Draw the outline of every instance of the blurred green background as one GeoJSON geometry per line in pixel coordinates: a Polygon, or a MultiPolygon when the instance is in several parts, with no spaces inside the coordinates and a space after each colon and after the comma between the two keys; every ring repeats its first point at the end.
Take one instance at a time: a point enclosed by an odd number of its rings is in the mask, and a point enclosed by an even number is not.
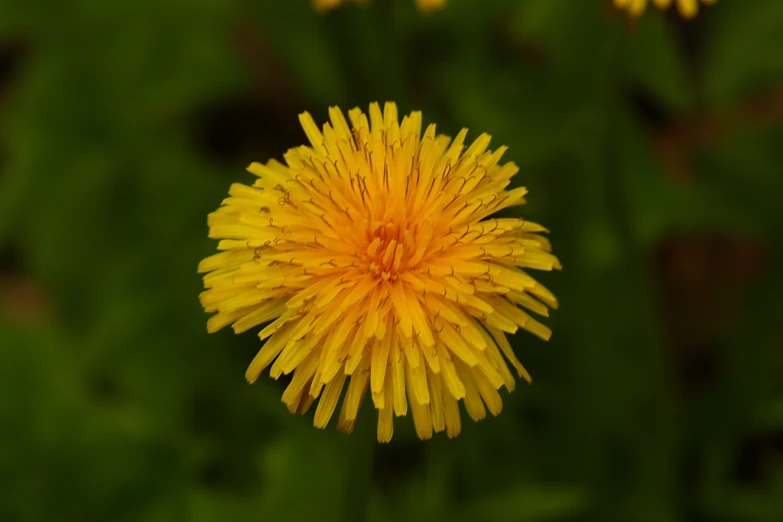
{"type": "Polygon", "coordinates": [[[602,0],[450,0],[446,10],[422,17],[409,0],[381,1],[318,15],[305,0],[0,0],[0,473],[0,521],[258,522],[262,520],[524,522],[782,521],[783,509],[783,3],[779,0],[722,0],[689,23],[651,9],[636,23],[602,0]],[[535,381],[506,396],[503,414],[475,424],[465,418],[462,436],[419,442],[408,419],[399,419],[391,445],[375,443],[375,413],[365,405],[356,434],[314,430],[311,417],[291,416],[279,400],[283,384],[264,378],[250,388],[242,375],[259,345],[255,333],[207,335],[196,265],[217,246],[207,238],[206,214],[216,208],[232,182],[252,179],[243,169],[252,161],[265,161],[304,141],[296,115],[307,109],[322,123],[329,105],[366,107],[373,100],[397,100],[402,112],[418,109],[444,133],[488,131],[522,169],[516,180],[532,191],[523,216],[546,224],[565,271],[540,277],[560,297],[561,307],[548,322],[555,332],[550,344],[521,333],[512,342],[535,381]]]}

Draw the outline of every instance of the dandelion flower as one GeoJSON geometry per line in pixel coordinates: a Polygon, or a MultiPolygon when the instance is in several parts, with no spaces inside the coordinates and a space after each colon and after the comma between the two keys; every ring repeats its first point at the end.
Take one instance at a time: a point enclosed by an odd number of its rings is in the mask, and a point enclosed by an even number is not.
{"type": "MultiPolygon", "coordinates": [[[[319,11],[326,11],[334,9],[350,1],[361,4],[365,3],[369,0],[313,0],[314,8],[319,11]]],[[[431,11],[442,8],[446,4],[446,0],[415,0],[417,7],[424,12],[431,11]]]]}
{"type": "MultiPolygon", "coordinates": [[[[614,4],[619,8],[627,11],[634,16],[640,16],[644,11],[647,4],[647,0],[614,0],[614,4]]],[[[699,7],[699,0],[674,0],[681,15],[686,18],[692,18],[697,15],[699,7]]],[[[672,0],[652,0],[652,2],[658,9],[666,9],[672,4],[672,0]]],[[[718,0],[700,0],[705,4],[713,4],[718,0]]]]}
{"type": "Polygon", "coordinates": [[[252,185],[233,184],[218,210],[208,216],[209,237],[219,239],[218,252],[199,264],[206,289],[199,298],[206,311],[215,314],[206,322],[210,333],[232,324],[236,334],[268,322],[258,335],[266,341],[245,372],[252,384],[269,365],[272,378],[293,374],[281,399],[292,412],[303,413],[318,399],[313,425],[325,428],[344,393],[336,427],[350,433],[368,387],[378,413],[378,440],[390,441],[393,431],[393,416],[404,416],[410,409],[418,436],[424,440],[441,431],[455,437],[461,430],[459,400],[474,421],[501,411],[500,387],[513,390],[515,382],[506,361],[528,382],[531,378],[514,353],[505,335],[521,328],[547,340],[552,332],[527,312],[548,316],[548,307],[557,307],[557,298],[522,269],[561,269],[542,226],[519,218],[489,218],[495,212],[525,203],[526,188],[508,188],[517,167],[512,163],[499,163],[507,147],[489,151],[490,135],[482,134],[467,148],[464,129],[453,140],[436,134],[435,125],[429,125],[422,135],[422,114],[414,111],[399,122],[396,104],[370,104],[369,117],[358,108],[349,111],[350,126],[339,108],[329,108],[330,121],[320,130],[308,112],[299,117],[310,144],[288,150],[284,164],[274,160],[247,168],[257,178],[252,185]]]}

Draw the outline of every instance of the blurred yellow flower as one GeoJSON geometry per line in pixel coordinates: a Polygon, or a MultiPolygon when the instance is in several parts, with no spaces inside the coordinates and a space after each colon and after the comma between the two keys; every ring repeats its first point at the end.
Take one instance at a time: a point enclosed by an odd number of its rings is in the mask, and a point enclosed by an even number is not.
{"type": "MultiPolygon", "coordinates": [[[[323,11],[327,11],[339,7],[345,3],[349,2],[360,3],[367,3],[368,0],[313,0],[313,4],[316,10],[323,11]]],[[[421,11],[432,11],[441,8],[446,5],[446,0],[415,0],[416,4],[421,11]]]]}
{"type": "MultiPolygon", "coordinates": [[[[621,9],[626,10],[634,16],[639,16],[644,12],[648,0],[614,0],[614,4],[621,9]]],[[[699,0],[674,0],[681,15],[686,18],[692,18],[697,15],[699,7],[699,0]]],[[[652,2],[658,9],[666,9],[672,4],[672,0],[652,0],[652,2]]],[[[713,4],[718,0],[700,0],[705,4],[713,4]]]]}
{"type": "Polygon", "coordinates": [[[516,383],[503,357],[529,382],[530,376],[514,354],[505,333],[514,333],[520,327],[548,341],[552,331],[520,308],[545,316],[557,303],[555,296],[521,269],[560,270],[542,226],[519,218],[487,218],[495,212],[525,203],[526,188],[507,189],[518,168],[512,163],[499,163],[507,147],[489,151],[490,135],[482,134],[466,148],[464,128],[453,141],[429,125],[422,135],[422,114],[414,111],[399,122],[396,104],[370,104],[369,117],[358,108],[349,111],[350,126],[339,108],[329,108],[330,121],[320,130],[308,112],[299,117],[311,145],[289,149],[282,162],[252,163],[247,170],[258,177],[252,186],[233,184],[219,209],[208,216],[209,236],[219,240],[219,251],[199,264],[206,289],[199,297],[206,311],[215,314],[206,322],[210,333],[232,324],[236,334],[270,321],[258,336],[266,342],[248,367],[245,378],[252,384],[269,364],[272,378],[294,373],[282,399],[292,412],[303,413],[320,397],[313,421],[317,428],[326,427],[347,383],[337,428],[351,432],[368,386],[378,415],[378,440],[390,441],[393,431],[392,417],[406,415],[410,406],[417,434],[422,440],[441,430],[454,437],[461,431],[459,399],[474,421],[501,411],[500,386],[512,391],[516,383]]]}
{"type": "Polygon", "coordinates": [[[423,11],[429,11],[439,9],[445,6],[447,0],[416,0],[416,3],[419,9],[423,11]]]}

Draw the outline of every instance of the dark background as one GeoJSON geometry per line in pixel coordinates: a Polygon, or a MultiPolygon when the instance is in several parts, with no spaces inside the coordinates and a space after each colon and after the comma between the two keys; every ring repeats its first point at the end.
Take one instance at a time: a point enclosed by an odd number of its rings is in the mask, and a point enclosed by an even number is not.
{"type": "Polygon", "coordinates": [[[638,23],[613,10],[610,0],[450,0],[446,10],[423,17],[409,0],[377,1],[319,16],[305,0],[0,0],[0,474],[0,521],[256,522],[265,520],[519,522],[569,521],[630,522],[782,521],[783,509],[783,4],[780,0],[722,0],[689,23],[650,8],[638,23]],[[531,189],[524,217],[546,224],[565,271],[540,277],[560,297],[561,307],[547,322],[555,332],[549,344],[521,332],[512,341],[535,381],[505,396],[504,412],[476,424],[466,419],[460,437],[417,441],[409,418],[398,420],[392,444],[375,443],[375,413],[366,405],[354,435],[315,430],[310,417],[291,416],[280,401],[282,384],[265,377],[250,388],[242,377],[259,344],[255,333],[207,335],[196,265],[217,246],[207,238],[206,214],[217,207],[232,181],[251,182],[244,168],[252,161],[265,161],[306,140],[295,116],[308,109],[323,123],[328,105],[365,108],[373,100],[396,100],[402,114],[418,108],[445,133],[488,131],[522,169],[515,181],[531,189]]]}

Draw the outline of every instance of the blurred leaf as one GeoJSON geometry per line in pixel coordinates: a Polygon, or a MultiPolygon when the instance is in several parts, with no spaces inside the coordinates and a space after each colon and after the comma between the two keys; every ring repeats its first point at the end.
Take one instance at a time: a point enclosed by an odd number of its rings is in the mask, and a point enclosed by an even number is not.
{"type": "Polygon", "coordinates": [[[735,2],[730,5],[717,5],[711,13],[710,40],[705,46],[704,70],[703,74],[705,95],[711,104],[723,105],[745,97],[755,91],[773,86],[783,78],[783,62],[778,58],[783,52],[783,33],[779,30],[783,22],[783,4],[776,0],[757,0],[750,2],[735,2]]]}
{"type": "Polygon", "coordinates": [[[506,491],[474,501],[459,515],[459,519],[464,521],[511,522],[541,522],[571,519],[587,507],[587,499],[583,492],[578,489],[559,487],[547,487],[536,485],[523,485],[519,484],[506,491]]]}
{"type": "MultiPolygon", "coordinates": [[[[288,518],[294,520],[307,520],[315,518],[326,521],[343,521],[345,505],[349,492],[345,490],[347,483],[345,460],[349,455],[339,450],[348,446],[339,444],[341,435],[316,431],[305,422],[301,422],[302,429],[276,440],[266,448],[261,457],[261,463],[265,484],[258,501],[262,512],[272,518],[288,518]],[[306,502],[301,496],[306,493],[306,502]]],[[[365,480],[363,476],[356,480],[365,480]]]]}
{"type": "Polygon", "coordinates": [[[756,417],[760,427],[769,430],[783,430],[783,397],[762,406],[758,410],[756,417]]]}
{"type": "Polygon", "coordinates": [[[641,90],[646,94],[653,97],[657,102],[670,111],[682,112],[692,106],[692,93],[687,87],[687,69],[683,55],[678,49],[673,29],[666,21],[664,17],[653,14],[642,19],[638,26],[638,30],[626,35],[622,44],[628,85],[627,87],[641,90]]]}

